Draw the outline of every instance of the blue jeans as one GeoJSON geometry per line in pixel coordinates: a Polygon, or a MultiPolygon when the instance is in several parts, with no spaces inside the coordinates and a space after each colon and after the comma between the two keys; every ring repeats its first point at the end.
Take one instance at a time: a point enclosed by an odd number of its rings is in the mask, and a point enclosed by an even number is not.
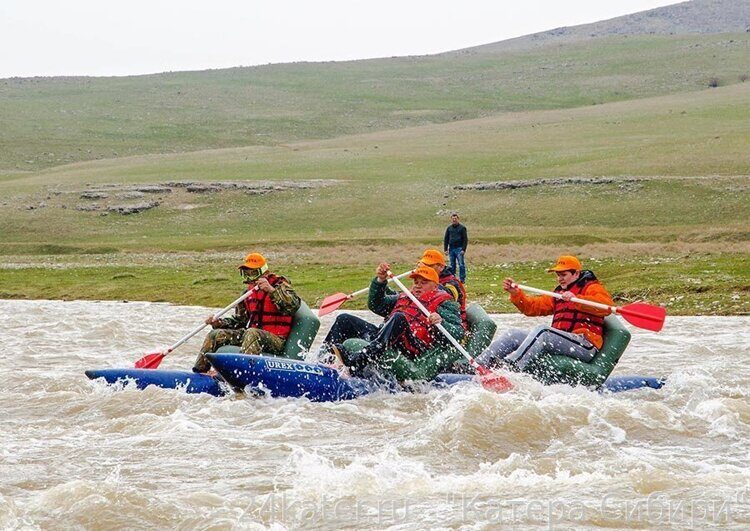
{"type": "Polygon", "coordinates": [[[459,275],[459,279],[463,284],[466,280],[466,271],[464,255],[462,248],[450,248],[449,251],[450,266],[453,271],[453,273],[459,275]],[[457,262],[459,269],[456,269],[457,262]]]}

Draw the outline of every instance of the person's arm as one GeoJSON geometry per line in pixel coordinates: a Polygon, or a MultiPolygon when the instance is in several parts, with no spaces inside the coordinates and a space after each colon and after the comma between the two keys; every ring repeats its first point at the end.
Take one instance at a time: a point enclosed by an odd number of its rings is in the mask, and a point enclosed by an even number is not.
{"type": "MultiPolygon", "coordinates": [[[[460,309],[456,301],[448,300],[438,306],[437,312],[442,319],[441,325],[458,341],[462,341],[465,333],[465,330],[461,321],[460,309]]],[[[435,339],[443,341],[447,343],[448,341],[439,330],[434,329],[435,339]]]]}
{"type": "Polygon", "coordinates": [[[373,313],[386,318],[392,311],[395,306],[399,295],[395,293],[389,293],[387,281],[380,282],[376,276],[371,282],[368,297],[368,307],[373,313]]]}
{"type": "Polygon", "coordinates": [[[468,240],[468,235],[466,227],[462,225],[462,234],[461,232],[462,240],[462,248],[464,253],[466,252],[468,245],[469,241],[468,240]]]}
{"type": "MultiPolygon", "coordinates": [[[[601,283],[597,282],[587,285],[581,294],[577,295],[577,298],[588,300],[610,306],[614,306],[614,303],[610,295],[601,283]]],[[[582,312],[600,316],[605,316],[611,313],[607,310],[599,309],[591,306],[580,304],[576,304],[576,309],[582,312]]]]}
{"type": "Polygon", "coordinates": [[[447,253],[449,249],[449,237],[450,225],[446,230],[444,236],[444,252],[447,253]]]}
{"type": "Polygon", "coordinates": [[[543,295],[530,297],[525,295],[522,290],[518,289],[515,293],[511,293],[510,300],[525,316],[540,316],[551,315],[554,311],[554,300],[551,296],[543,295]]]}
{"type": "Polygon", "coordinates": [[[289,283],[281,281],[281,283],[275,286],[275,290],[270,293],[271,301],[276,305],[279,310],[279,312],[285,315],[294,315],[299,309],[301,305],[301,300],[289,283]]]}
{"type": "Polygon", "coordinates": [[[219,328],[228,329],[241,329],[245,327],[249,319],[249,315],[246,308],[244,301],[235,306],[234,315],[227,317],[218,319],[211,327],[215,329],[219,328]]]}

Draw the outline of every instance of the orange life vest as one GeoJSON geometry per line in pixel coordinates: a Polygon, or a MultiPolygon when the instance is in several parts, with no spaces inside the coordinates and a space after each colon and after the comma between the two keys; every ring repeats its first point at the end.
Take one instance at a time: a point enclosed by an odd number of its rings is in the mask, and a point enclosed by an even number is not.
{"type": "MultiPolygon", "coordinates": [[[[269,294],[263,290],[257,289],[253,294],[244,301],[249,317],[246,328],[255,328],[264,330],[286,339],[291,331],[293,316],[280,313],[278,308],[273,302],[269,294]]],[[[284,282],[289,282],[283,277],[269,273],[265,277],[271,285],[275,287],[284,282]]]]}
{"type": "MultiPolygon", "coordinates": [[[[574,302],[568,302],[558,299],[554,299],[553,304],[554,311],[552,323],[552,327],[561,330],[569,332],[578,331],[585,329],[592,332],[600,337],[603,335],[604,317],[579,311],[574,302]]],[[[598,281],[592,273],[586,271],[587,275],[583,276],[571,286],[564,290],[559,285],[555,289],[556,292],[570,291],[577,297],[583,293],[586,287],[598,281]]]]}
{"type": "MultiPolygon", "coordinates": [[[[400,312],[404,314],[408,322],[412,333],[412,337],[418,340],[422,344],[414,344],[409,335],[403,335],[401,344],[408,353],[414,356],[418,356],[433,343],[434,338],[430,328],[431,326],[427,317],[409,298],[405,293],[401,293],[389,317],[396,312],[400,312]]],[[[453,299],[451,294],[441,289],[436,289],[417,298],[430,313],[436,312],[439,306],[444,302],[453,299]]]]}

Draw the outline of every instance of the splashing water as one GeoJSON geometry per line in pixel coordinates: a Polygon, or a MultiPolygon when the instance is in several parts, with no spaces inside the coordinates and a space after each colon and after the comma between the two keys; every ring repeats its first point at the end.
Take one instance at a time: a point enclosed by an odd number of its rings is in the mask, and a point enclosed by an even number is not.
{"type": "MultiPolygon", "coordinates": [[[[662,334],[633,330],[633,340],[614,373],[668,377],[665,388],[603,395],[580,388],[543,385],[521,376],[516,391],[499,396],[469,383],[421,394],[374,394],[351,402],[313,403],[303,399],[217,398],[154,388],[113,387],[86,380],[84,369],[129,366],[145,353],[170,344],[210,313],[210,309],[145,303],[0,301],[4,318],[0,364],[7,379],[0,388],[2,446],[0,450],[0,528],[94,528],[161,527],[235,529],[276,528],[396,528],[533,526],[558,527],[724,527],[742,529],[750,525],[750,363],[750,317],[670,317],[662,334]]],[[[190,369],[202,338],[197,337],[164,360],[163,368],[190,369]]],[[[501,330],[544,322],[512,315],[494,317],[501,330]]],[[[336,315],[324,317],[317,345],[336,315]]]]}

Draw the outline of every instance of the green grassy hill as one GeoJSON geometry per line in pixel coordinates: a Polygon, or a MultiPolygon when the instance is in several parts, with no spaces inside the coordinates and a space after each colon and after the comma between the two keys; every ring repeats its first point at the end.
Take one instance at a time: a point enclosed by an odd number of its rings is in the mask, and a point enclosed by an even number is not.
{"type": "Polygon", "coordinates": [[[435,123],[452,122],[508,112],[576,107],[704,89],[713,77],[722,85],[736,84],[750,73],[750,33],[713,35],[678,35],[614,36],[571,42],[551,41],[529,50],[485,52],[470,50],[442,55],[334,63],[302,63],[198,72],[188,72],[118,78],[36,78],[0,80],[0,174],[36,170],[78,161],[153,153],[187,152],[199,149],[279,144],[435,123]]]}
{"type": "Polygon", "coordinates": [[[511,113],[488,118],[273,147],[255,147],[114,159],[60,167],[0,182],[0,191],[11,200],[0,207],[1,249],[19,250],[63,242],[84,247],[107,246],[129,251],[166,250],[220,250],[262,242],[373,241],[400,240],[431,241],[441,236],[447,210],[458,208],[471,223],[473,238],[502,243],[520,236],[527,242],[553,242],[571,232],[581,239],[628,242],[647,238],[659,242],[681,237],[702,237],[707,227],[726,234],[727,240],[747,239],[750,126],[750,83],[692,93],[565,110],[511,113]],[[238,190],[211,194],[172,193],[163,195],[160,207],[128,217],[75,210],[76,205],[88,203],[78,196],[90,186],[111,183],[159,184],[169,181],[247,181],[278,179],[336,179],[341,182],[329,187],[250,196],[238,190]],[[623,178],[644,177],[641,182],[598,185],[542,186],[502,191],[460,191],[453,186],[480,181],[603,176],[623,178]],[[45,203],[45,208],[27,209],[36,202],[45,203]]]}
{"type": "Polygon", "coordinates": [[[675,310],[692,313],[740,313],[750,311],[746,295],[736,300],[750,285],[746,263],[750,247],[750,83],[690,93],[565,110],[512,113],[475,120],[290,144],[283,147],[251,147],[178,154],[143,156],[74,164],[5,179],[0,185],[3,201],[0,205],[0,252],[6,256],[2,283],[4,296],[151,298],[220,304],[237,286],[231,272],[238,257],[250,248],[264,250],[279,267],[292,269],[310,301],[366,279],[373,264],[386,258],[406,267],[425,246],[439,246],[449,210],[459,208],[471,230],[473,274],[488,281],[470,288],[493,309],[505,309],[490,286],[506,269],[534,279],[548,258],[566,250],[604,261],[613,276],[619,264],[633,274],[623,276],[622,296],[643,296],[666,303],[688,288],[696,288],[675,310]],[[238,191],[191,193],[179,190],[160,195],[158,207],[132,216],[77,209],[90,204],[80,193],[114,183],[158,184],[173,181],[255,181],[336,179],[334,186],[251,195],[238,191]],[[612,183],[549,184],[512,190],[484,191],[455,189],[457,185],[483,181],[521,181],[559,177],[615,179],[612,183]],[[722,281],[703,283],[700,271],[717,273],[722,281]]]}
{"type": "Polygon", "coordinates": [[[0,297],[164,300],[223,306],[239,288],[233,271],[239,258],[252,249],[266,253],[275,268],[288,274],[311,305],[327,294],[364,287],[376,262],[389,259],[400,270],[411,266],[425,246],[440,247],[448,212],[459,209],[471,232],[469,295],[494,311],[510,309],[498,286],[505,274],[540,285],[550,285],[542,269],[557,253],[577,253],[604,277],[620,302],[643,298],[670,306],[671,313],[750,313],[750,82],[750,34],[738,31],[750,9],[747,2],[722,9],[727,0],[701,0],[610,21],[440,55],[336,63],[298,64],[115,78],[41,78],[0,80],[0,297]],[[503,181],[503,189],[479,190],[465,185],[503,181]],[[127,216],[118,212],[134,207],[144,210],[127,216]],[[693,33],[725,27],[729,33],[693,33]]]}
{"type": "Polygon", "coordinates": [[[576,41],[589,41],[593,38],[620,36],[662,35],[662,36],[698,34],[745,33],[750,27],[750,0],[691,0],[596,22],[569,27],[562,27],[516,38],[474,47],[460,52],[470,51],[480,53],[494,54],[500,51],[530,49],[548,44],[553,41],[558,44],[576,41]]]}

